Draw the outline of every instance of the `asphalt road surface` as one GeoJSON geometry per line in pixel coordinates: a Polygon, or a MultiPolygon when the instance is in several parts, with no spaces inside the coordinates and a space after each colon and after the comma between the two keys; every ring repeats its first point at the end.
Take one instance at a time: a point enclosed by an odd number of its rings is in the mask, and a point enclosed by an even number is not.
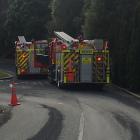
{"type": "MultiPolygon", "coordinates": [[[[73,88],[59,89],[54,85],[49,84],[46,79],[39,79],[33,78],[18,80],[15,78],[11,80],[6,80],[0,81],[0,104],[8,104],[10,95],[10,89],[9,85],[13,80],[16,82],[17,94],[20,99],[21,105],[16,107],[12,109],[12,115],[10,120],[0,127],[0,139],[5,140],[140,140],[140,100],[117,89],[112,87],[106,87],[101,91],[97,90],[92,87],[85,87],[73,88]]],[[[5,69],[9,71],[14,72],[14,68],[12,64],[8,64],[8,69],[5,63],[0,63],[0,69],[5,69]]]]}

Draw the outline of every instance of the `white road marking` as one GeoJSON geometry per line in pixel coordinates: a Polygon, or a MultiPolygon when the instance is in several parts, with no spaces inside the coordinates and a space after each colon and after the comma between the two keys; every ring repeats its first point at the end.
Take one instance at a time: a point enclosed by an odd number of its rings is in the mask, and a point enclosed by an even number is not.
{"type": "Polygon", "coordinates": [[[140,98],[140,95],[138,95],[124,88],[120,87],[116,85],[115,85],[117,88],[128,93],[129,94],[138,98],[140,98]]]}
{"type": "Polygon", "coordinates": [[[60,102],[57,104],[62,105],[64,104],[60,102]]]}
{"type": "Polygon", "coordinates": [[[85,122],[84,117],[84,113],[82,111],[81,115],[80,120],[79,133],[78,140],[83,140],[84,128],[84,124],[85,122]]]}
{"type": "Polygon", "coordinates": [[[19,82],[14,84],[17,84],[15,85],[25,84],[25,82],[19,82]]]}
{"type": "Polygon", "coordinates": [[[134,93],[127,90],[127,92],[130,92],[128,93],[138,98],[140,98],[140,96],[134,93]]]}

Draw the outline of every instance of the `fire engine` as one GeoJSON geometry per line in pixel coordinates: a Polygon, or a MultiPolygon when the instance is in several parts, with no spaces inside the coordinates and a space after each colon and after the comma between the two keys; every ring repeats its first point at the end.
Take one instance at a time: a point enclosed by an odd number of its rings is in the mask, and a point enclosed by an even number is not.
{"type": "Polygon", "coordinates": [[[28,42],[26,41],[24,36],[18,36],[18,41],[15,42],[16,47],[15,51],[16,57],[15,55],[16,70],[16,74],[18,78],[22,76],[29,75],[47,75],[48,71],[48,44],[47,40],[43,40],[37,41],[28,42]]]}
{"type": "Polygon", "coordinates": [[[54,32],[55,36],[49,44],[49,60],[48,77],[49,81],[57,83],[58,88],[59,87],[63,87],[64,85],[73,84],[93,84],[102,85],[110,83],[110,72],[109,55],[108,42],[101,39],[87,40],[79,40],[75,39],[63,32],[54,32]]]}

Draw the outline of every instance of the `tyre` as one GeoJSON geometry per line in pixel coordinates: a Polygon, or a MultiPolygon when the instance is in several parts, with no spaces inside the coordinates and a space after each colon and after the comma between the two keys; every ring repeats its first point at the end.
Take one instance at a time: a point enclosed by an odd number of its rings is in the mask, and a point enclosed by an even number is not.
{"type": "Polygon", "coordinates": [[[64,89],[64,84],[59,81],[57,81],[57,87],[62,89],[63,87],[64,89]]]}
{"type": "Polygon", "coordinates": [[[60,81],[60,73],[61,72],[57,71],[57,87],[59,88],[63,88],[63,85],[60,81]]]}
{"type": "Polygon", "coordinates": [[[50,84],[54,84],[55,83],[54,78],[55,72],[54,74],[53,70],[54,72],[53,67],[49,67],[48,70],[48,80],[50,84]]]}

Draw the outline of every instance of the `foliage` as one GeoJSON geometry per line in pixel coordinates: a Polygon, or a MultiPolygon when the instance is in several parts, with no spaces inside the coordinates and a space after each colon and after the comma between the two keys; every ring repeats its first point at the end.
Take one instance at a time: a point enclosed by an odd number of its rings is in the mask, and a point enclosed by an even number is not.
{"type": "Polygon", "coordinates": [[[0,70],[0,78],[8,77],[9,75],[7,73],[0,70]]]}
{"type": "MultiPolygon", "coordinates": [[[[84,23],[83,30],[85,37],[90,39],[95,38],[104,38],[109,40],[111,48],[110,47],[111,52],[112,70],[112,76],[113,82],[114,82],[122,86],[132,89],[138,90],[140,87],[140,73],[139,75],[140,67],[140,58],[138,52],[139,54],[140,46],[139,48],[140,42],[139,38],[140,30],[140,23],[139,25],[140,19],[140,10],[139,12],[140,7],[139,6],[140,2],[137,0],[132,1],[130,0],[122,0],[124,1],[118,0],[91,0],[89,5],[88,7],[90,8],[85,8],[84,16],[85,21],[84,23]]],[[[85,0],[85,3],[89,3],[89,0],[85,0]]]]}
{"type": "Polygon", "coordinates": [[[52,3],[52,19],[53,19],[51,23],[53,24],[52,31],[53,32],[54,30],[58,30],[66,32],[74,36],[80,32],[81,28],[82,21],[81,16],[82,7],[83,3],[83,0],[53,0],[52,3]]]}
{"type": "MultiPolygon", "coordinates": [[[[51,17],[50,16],[51,11],[49,7],[50,0],[40,0],[42,1],[34,0],[29,1],[27,0],[6,0],[7,7],[0,12],[0,13],[4,13],[2,12],[6,10],[5,15],[6,18],[2,20],[1,28],[2,26],[3,31],[2,33],[4,37],[4,41],[1,41],[1,43],[3,47],[2,49],[5,50],[7,47],[9,51],[9,53],[13,52],[14,41],[16,40],[18,35],[23,35],[28,39],[26,40],[37,39],[42,39],[47,38],[48,34],[48,30],[46,25],[48,21],[49,21],[51,17]]],[[[0,36],[1,39],[3,37],[1,36],[0,36]]]]}

